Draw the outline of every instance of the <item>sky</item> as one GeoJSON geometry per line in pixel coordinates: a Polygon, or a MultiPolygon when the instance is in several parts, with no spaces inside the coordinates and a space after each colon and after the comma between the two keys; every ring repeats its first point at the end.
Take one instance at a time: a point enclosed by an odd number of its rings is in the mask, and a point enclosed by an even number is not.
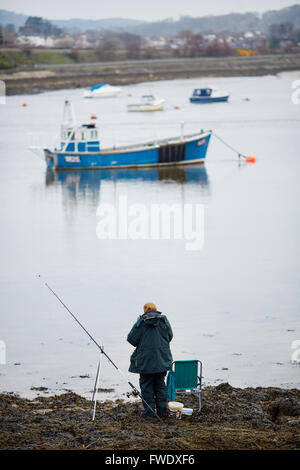
{"type": "Polygon", "coordinates": [[[49,19],[62,19],[77,18],[92,19],[115,18],[129,18],[147,21],[154,21],[167,18],[177,19],[183,15],[187,15],[196,17],[208,15],[216,15],[237,12],[241,13],[249,11],[253,11],[261,13],[267,10],[278,9],[296,4],[300,4],[300,1],[294,0],[86,0],[82,1],[78,0],[0,0],[0,8],[18,13],[22,13],[26,15],[39,16],[49,19]]]}

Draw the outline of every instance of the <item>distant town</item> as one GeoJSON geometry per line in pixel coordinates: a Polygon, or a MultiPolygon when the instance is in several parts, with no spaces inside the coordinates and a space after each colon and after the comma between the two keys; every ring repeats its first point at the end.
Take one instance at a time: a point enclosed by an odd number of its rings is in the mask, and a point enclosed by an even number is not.
{"type": "Polygon", "coordinates": [[[37,64],[51,64],[84,62],[88,63],[107,61],[205,57],[248,56],[271,54],[291,54],[300,52],[300,4],[273,12],[267,12],[260,18],[252,13],[215,16],[200,18],[183,17],[177,21],[169,19],[154,23],[145,23],[132,20],[105,21],[81,20],[51,21],[35,16],[26,16],[0,10],[0,69],[10,69],[19,65],[30,66],[37,64]],[[4,23],[8,20],[12,23],[4,23]]]}

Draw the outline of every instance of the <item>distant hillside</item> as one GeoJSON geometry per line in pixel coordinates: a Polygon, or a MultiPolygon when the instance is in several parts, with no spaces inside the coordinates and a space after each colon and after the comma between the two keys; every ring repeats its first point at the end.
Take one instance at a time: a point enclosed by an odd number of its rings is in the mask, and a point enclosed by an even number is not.
{"type": "Polygon", "coordinates": [[[178,33],[184,30],[190,30],[211,33],[215,33],[227,30],[233,32],[259,31],[264,33],[268,32],[268,29],[271,24],[277,24],[288,21],[292,22],[295,28],[300,28],[300,5],[296,5],[279,10],[266,12],[260,17],[255,13],[248,13],[240,14],[234,13],[216,16],[212,15],[197,18],[185,16],[180,18],[178,21],[165,20],[158,22],[138,25],[130,29],[130,32],[143,35],[170,36],[178,33]]]}
{"type": "MultiPolygon", "coordinates": [[[[85,31],[89,29],[103,30],[103,29],[115,31],[120,30],[125,30],[130,29],[144,22],[132,19],[118,18],[111,18],[96,20],[76,19],[60,20],[48,20],[53,24],[68,30],[77,29],[81,31],[85,31]]],[[[0,23],[3,27],[8,24],[14,24],[18,30],[18,28],[24,25],[28,17],[27,15],[19,14],[12,12],[0,9],[0,23]]]]}
{"type": "MultiPolygon", "coordinates": [[[[120,18],[114,18],[95,20],[78,19],[60,20],[47,20],[61,28],[71,31],[85,31],[89,29],[100,30],[125,31],[141,35],[158,36],[171,36],[176,34],[183,30],[189,30],[214,33],[227,30],[233,32],[257,31],[266,32],[271,24],[277,24],[288,21],[292,22],[295,28],[300,28],[300,5],[294,5],[280,10],[268,11],[260,17],[255,13],[246,13],[242,14],[234,13],[223,15],[211,15],[197,18],[186,16],[182,17],[177,21],[169,20],[164,20],[150,23],[136,20],[120,18]]],[[[18,28],[25,23],[27,16],[3,10],[0,10],[0,24],[5,25],[9,23],[13,24],[18,28]]]]}
{"type": "Polygon", "coordinates": [[[188,16],[182,17],[177,21],[165,20],[147,24],[142,24],[131,28],[130,32],[143,35],[168,36],[174,35],[184,30],[188,30],[213,33],[228,30],[233,32],[250,31],[258,30],[259,19],[257,15],[253,13],[239,14],[232,13],[231,14],[216,16],[213,15],[199,18],[187,17],[188,16]]]}
{"type": "Polygon", "coordinates": [[[144,23],[144,22],[136,20],[121,18],[111,18],[95,20],[76,19],[62,20],[50,20],[52,24],[64,29],[71,30],[77,29],[81,31],[92,30],[113,30],[111,31],[130,30],[139,25],[144,23]]]}
{"type": "Polygon", "coordinates": [[[23,26],[25,22],[28,17],[27,15],[19,14],[13,12],[0,9],[0,23],[3,27],[4,26],[8,24],[14,24],[17,30],[20,26],[23,26]]]}
{"type": "Polygon", "coordinates": [[[261,21],[262,25],[266,29],[272,24],[277,24],[289,21],[293,23],[295,28],[300,28],[300,5],[295,5],[280,10],[268,11],[263,14],[261,21]]]}

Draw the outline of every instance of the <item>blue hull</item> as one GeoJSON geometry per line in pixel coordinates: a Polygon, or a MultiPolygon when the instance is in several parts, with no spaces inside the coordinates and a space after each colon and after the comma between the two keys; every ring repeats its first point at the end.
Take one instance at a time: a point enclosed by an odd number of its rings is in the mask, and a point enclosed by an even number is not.
{"type": "Polygon", "coordinates": [[[220,102],[224,102],[228,101],[229,96],[226,96],[222,97],[202,97],[191,97],[190,100],[191,103],[205,103],[220,102]]]}
{"type": "Polygon", "coordinates": [[[131,146],[123,149],[109,150],[104,150],[96,152],[62,152],[58,150],[54,151],[45,150],[45,158],[47,167],[58,170],[79,169],[129,168],[153,166],[180,165],[189,164],[197,162],[204,162],[211,134],[209,131],[181,140],[169,140],[169,142],[163,141],[154,145],[145,145],[138,147],[131,146]]]}

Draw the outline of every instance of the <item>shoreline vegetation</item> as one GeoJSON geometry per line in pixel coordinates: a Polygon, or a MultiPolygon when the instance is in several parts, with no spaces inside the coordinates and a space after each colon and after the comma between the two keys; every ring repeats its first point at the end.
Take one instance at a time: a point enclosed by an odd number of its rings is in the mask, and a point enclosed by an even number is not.
{"type": "Polygon", "coordinates": [[[91,420],[90,413],[91,405],[90,401],[72,392],[48,397],[40,396],[32,400],[23,398],[11,393],[0,393],[0,449],[54,449],[151,450],[189,450],[246,449],[250,450],[265,449],[300,449],[300,390],[269,387],[245,388],[235,388],[226,382],[216,386],[208,386],[203,389],[203,406],[201,413],[197,411],[198,398],[189,394],[180,395],[177,399],[183,402],[185,406],[194,408],[193,416],[184,416],[179,420],[170,417],[160,422],[155,419],[145,421],[141,418],[142,406],[140,400],[132,402],[106,400],[98,403],[95,422],[91,420]]]}
{"type": "Polygon", "coordinates": [[[90,62],[77,63],[70,61],[64,62],[60,52],[52,52],[55,56],[45,58],[34,63],[18,65],[18,57],[10,68],[0,68],[0,80],[5,82],[7,95],[32,94],[53,90],[76,88],[87,88],[98,83],[109,83],[113,85],[124,85],[161,80],[169,80],[176,79],[221,77],[274,75],[286,71],[295,71],[300,70],[300,54],[241,56],[164,59],[133,60],[129,61],[100,62],[96,63],[90,62]]]}

